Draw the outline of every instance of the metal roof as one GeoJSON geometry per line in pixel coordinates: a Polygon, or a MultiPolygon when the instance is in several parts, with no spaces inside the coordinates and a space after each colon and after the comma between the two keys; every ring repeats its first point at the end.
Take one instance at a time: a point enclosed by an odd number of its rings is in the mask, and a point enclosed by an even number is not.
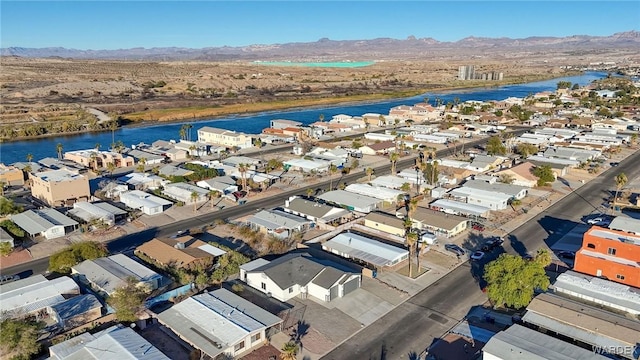
{"type": "Polygon", "coordinates": [[[262,272],[272,280],[281,289],[286,289],[296,284],[304,286],[310,282],[322,271],[325,266],[315,261],[310,258],[299,253],[290,253],[282,256],[260,267],[254,269],[252,272],[262,272]]]}
{"type": "Polygon", "coordinates": [[[288,209],[295,212],[306,215],[326,221],[330,221],[350,214],[347,210],[324,204],[299,198],[294,199],[289,201],[286,207],[288,209]]]}
{"type": "Polygon", "coordinates": [[[238,301],[238,296],[231,294],[225,294],[217,297],[214,291],[190,297],[169,309],[164,311],[157,316],[160,321],[189,342],[213,358],[250,335],[261,331],[268,326],[248,314],[251,314],[264,320],[268,318],[267,312],[261,313],[259,308],[247,306],[246,302],[238,301]],[[242,309],[249,309],[246,313],[242,309]]]}
{"type": "Polygon", "coordinates": [[[501,193],[506,194],[512,196],[518,196],[524,189],[525,191],[529,188],[523,186],[501,183],[494,183],[492,184],[482,180],[468,180],[464,182],[463,187],[478,189],[495,193],[501,193]]]}
{"type": "Polygon", "coordinates": [[[609,226],[610,229],[624,231],[633,233],[640,236],[640,220],[628,217],[622,216],[616,216],[612,221],[609,226]]]}
{"type": "Polygon", "coordinates": [[[50,353],[53,354],[52,359],[63,360],[85,360],[89,359],[110,360],[138,359],[141,360],[171,360],[159,350],[129,327],[125,327],[121,325],[117,325],[101,332],[91,335],[86,333],[50,347],[50,353]]]}
{"type": "Polygon", "coordinates": [[[294,229],[310,223],[307,219],[278,210],[262,210],[249,218],[247,222],[263,227],[269,230],[273,230],[282,228],[289,229],[294,229]]]}
{"type": "Polygon", "coordinates": [[[134,190],[120,194],[121,201],[124,198],[141,206],[146,206],[151,207],[171,205],[173,203],[169,201],[151,194],[138,190],[134,190]]]}
{"type": "Polygon", "coordinates": [[[66,299],[61,295],[76,294],[80,292],[79,286],[70,278],[65,276],[49,281],[41,275],[37,275],[0,286],[0,313],[8,313],[12,315],[18,315],[30,313],[62,302],[66,299]]]}
{"type": "Polygon", "coordinates": [[[56,226],[77,226],[78,222],[53,209],[47,208],[36,210],[28,210],[19,214],[13,215],[11,216],[11,220],[18,226],[31,235],[39,234],[56,226]]]}
{"type": "Polygon", "coordinates": [[[90,281],[108,294],[113,293],[116,289],[126,285],[126,278],[133,277],[142,283],[162,276],[152,270],[137,262],[123,254],[117,254],[109,257],[105,257],[92,260],[86,260],[72,267],[73,272],[83,275],[90,281]]]}
{"type": "Polygon", "coordinates": [[[84,295],[79,295],[66,300],[60,303],[53,305],[52,308],[57,314],[61,319],[68,319],[85,313],[93,309],[102,307],[102,305],[98,299],[94,295],[90,294],[82,294],[84,295]]]}
{"type": "Polygon", "coordinates": [[[438,207],[446,209],[450,209],[460,213],[465,214],[477,216],[486,216],[491,209],[486,207],[452,200],[448,199],[439,199],[429,204],[430,207],[438,207]]]}
{"type": "Polygon", "coordinates": [[[362,184],[357,183],[349,185],[345,188],[346,191],[383,200],[389,200],[393,201],[397,200],[398,195],[406,193],[402,191],[384,187],[376,187],[366,184],[362,184]]]}
{"type": "Polygon", "coordinates": [[[635,346],[638,340],[638,334],[640,334],[640,323],[604,310],[582,303],[547,293],[539,294],[530,304],[524,316],[522,321],[540,326],[571,338],[579,340],[589,344],[608,347],[613,346],[635,346]]]}
{"type": "Polygon", "coordinates": [[[499,359],[538,360],[571,360],[578,359],[585,360],[608,359],[603,356],[577,346],[527,328],[517,324],[515,324],[505,330],[500,332],[491,338],[483,348],[483,353],[499,359]]]}
{"type": "Polygon", "coordinates": [[[382,201],[375,198],[357,194],[342,190],[335,190],[324,193],[318,197],[323,200],[352,207],[355,209],[364,209],[370,207],[374,207],[382,201]]]}
{"type": "Polygon", "coordinates": [[[605,303],[609,306],[634,314],[640,314],[640,289],[630,287],[626,285],[603,279],[571,271],[566,271],[558,276],[553,286],[554,290],[557,292],[565,293],[599,303],[605,303]]]}
{"type": "Polygon", "coordinates": [[[354,233],[343,233],[322,244],[323,248],[327,248],[332,250],[336,250],[353,258],[358,259],[377,266],[386,266],[405,257],[410,253],[407,250],[380,242],[354,233]]]}

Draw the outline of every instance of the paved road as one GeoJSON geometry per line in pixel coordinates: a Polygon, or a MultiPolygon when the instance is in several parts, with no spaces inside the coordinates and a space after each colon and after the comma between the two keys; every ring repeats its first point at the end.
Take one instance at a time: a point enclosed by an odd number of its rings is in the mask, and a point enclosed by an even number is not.
{"type": "MultiPolygon", "coordinates": [[[[321,359],[326,360],[377,359],[409,359],[412,353],[420,353],[464,317],[475,306],[480,306],[487,300],[473,276],[481,273],[481,264],[471,262],[457,268],[435,283],[414,296],[334,349],[321,359]]],[[[511,254],[533,252],[547,245],[551,245],[578,224],[583,216],[597,210],[598,206],[607,198],[611,189],[615,188],[614,177],[623,171],[629,179],[638,178],[640,174],[640,150],[621,162],[618,167],[613,167],[542,212],[510,233],[509,239],[503,245],[505,251],[511,254]]],[[[495,258],[497,254],[492,255],[485,262],[495,258]]]]}

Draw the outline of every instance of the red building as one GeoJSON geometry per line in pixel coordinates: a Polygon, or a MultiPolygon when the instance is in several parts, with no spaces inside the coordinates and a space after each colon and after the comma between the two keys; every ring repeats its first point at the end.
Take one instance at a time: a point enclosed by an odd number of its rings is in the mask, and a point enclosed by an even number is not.
{"type": "Polygon", "coordinates": [[[601,277],[630,286],[640,288],[640,236],[627,232],[592,226],[584,235],[581,249],[577,252],[574,265],[574,270],[592,276],[601,277]]]}

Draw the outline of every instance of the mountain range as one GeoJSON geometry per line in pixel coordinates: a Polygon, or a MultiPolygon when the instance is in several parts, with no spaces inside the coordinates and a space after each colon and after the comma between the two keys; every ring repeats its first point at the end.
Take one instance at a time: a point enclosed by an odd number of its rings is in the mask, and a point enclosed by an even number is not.
{"type": "Polygon", "coordinates": [[[162,60],[195,60],[218,61],[241,60],[314,60],[318,61],[337,60],[367,60],[435,58],[442,54],[465,56],[473,55],[481,56],[487,52],[494,54],[526,51],[537,52],[565,52],[640,48],[640,32],[634,30],[606,36],[577,35],[565,37],[531,37],[519,39],[500,38],[469,37],[453,42],[441,42],[432,38],[418,38],[411,36],[405,39],[379,38],[368,40],[332,40],[324,38],[314,42],[262,45],[210,47],[200,49],[176,47],[146,48],[135,48],[111,50],[82,50],[59,47],[35,48],[12,47],[0,48],[0,56],[12,56],[32,58],[49,58],[53,57],[77,59],[162,60]]]}

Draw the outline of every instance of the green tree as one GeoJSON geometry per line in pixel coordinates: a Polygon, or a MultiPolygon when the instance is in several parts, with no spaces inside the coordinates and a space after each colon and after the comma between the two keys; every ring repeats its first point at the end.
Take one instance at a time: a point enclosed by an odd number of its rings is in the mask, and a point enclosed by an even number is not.
{"type": "Polygon", "coordinates": [[[489,139],[486,146],[486,150],[489,156],[490,155],[505,155],[507,151],[507,150],[500,137],[498,136],[493,136],[489,138],[489,139]]]}
{"type": "Polygon", "coordinates": [[[39,322],[32,319],[14,319],[8,318],[0,321],[0,346],[2,349],[2,353],[6,355],[9,353],[17,354],[11,359],[28,359],[37,354],[40,350],[40,345],[37,340],[40,332],[45,326],[44,322],[39,322]]]}
{"type": "Polygon", "coordinates": [[[534,261],[538,263],[542,268],[546,268],[548,266],[552,263],[552,257],[550,252],[546,249],[539,249],[536,254],[534,261]]]}
{"type": "Polygon", "coordinates": [[[555,181],[555,177],[553,171],[549,165],[538,166],[534,167],[531,171],[534,176],[538,177],[537,186],[545,186],[550,183],[555,181]]]}
{"type": "Polygon", "coordinates": [[[499,181],[506,184],[511,184],[513,183],[515,179],[512,175],[508,174],[501,174],[499,177],[499,181]]]}
{"type": "Polygon", "coordinates": [[[299,348],[298,344],[293,341],[288,341],[290,342],[285,343],[282,348],[282,352],[280,355],[280,359],[283,360],[296,360],[297,353],[299,348]]]}
{"type": "Polygon", "coordinates": [[[501,254],[499,258],[487,264],[484,271],[484,279],[487,283],[486,292],[489,298],[496,307],[500,307],[505,306],[517,309],[525,308],[532,300],[536,289],[546,291],[550,284],[549,279],[542,264],[538,261],[527,261],[520,256],[507,254],[501,254]]]}
{"type": "Polygon", "coordinates": [[[21,238],[25,236],[25,234],[24,230],[19,227],[11,220],[7,219],[0,222],[0,227],[4,228],[4,229],[17,237],[21,238]]]}
{"type": "Polygon", "coordinates": [[[314,189],[310,188],[309,187],[306,191],[307,196],[310,197],[315,193],[314,189]]]}
{"type": "Polygon", "coordinates": [[[408,192],[410,191],[411,187],[410,183],[406,182],[402,184],[400,188],[401,191],[408,192]]]}
{"type": "Polygon", "coordinates": [[[63,153],[63,144],[59,143],[56,146],[56,150],[58,157],[58,159],[62,159],[63,153]]]}
{"type": "Polygon", "coordinates": [[[115,171],[116,167],[114,163],[112,162],[108,162],[110,163],[107,163],[106,167],[110,174],[110,176],[113,176],[113,172],[115,171]]]}
{"type": "Polygon", "coordinates": [[[199,196],[198,192],[194,191],[192,191],[190,195],[190,199],[191,201],[194,205],[194,212],[197,212],[197,203],[199,196]]]}
{"type": "Polygon", "coordinates": [[[0,215],[4,215],[17,214],[22,212],[24,209],[20,206],[15,205],[15,203],[11,200],[5,197],[1,196],[0,197],[0,215]]]}
{"type": "Polygon", "coordinates": [[[516,146],[516,152],[520,155],[525,158],[538,152],[538,147],[532,144],[524,143],[518,143],[516,146]]]}
{"type": "Polygon", "coordinates": [[[12,251],[11,243],[7,241],[2,241],[4,242],[0,242],[0,256],[8,256],[12,251]]]}
{"type": "Polygon", "coordinates": [[[620,173],[615,177],[616,191],[613,203],[615,204],[618,199],[618,196],[621,189],[627,184],[628,180],[628,179],[625,173],[620,173]]]}
{"type": "Polygon", "coordinates": [[[365,172],[368,178],[368,182],[371,182],[371,178],[374,171],[373,168],[369,167],[365,170],[365,172]]]}
{"type": "Polygon", "coordinates": [[[98,258],[107,256],[108,252],[104,244],[91,241],[86,241],[73,244],[52,255],[49,260],[49,271],[51,271],[66,274],[70,272],[71,267],[85,260],[92,260],[98,258]]]}
{"type": "Polygon", "coordinates": [[[33,159],[33,155],[30,153],[29,152],[26,156],[26,159],[28,163],[31,163],[33,159]]]}
{"type": "Polygon", "coordinates": [[[426,163],[424,169],[423,174],[424,178],[428,184],[433,185],[437,183],[439,174],[438,163],[438,161],[431,161],[433,162],[426,163]]]}
{"type": "Polygon", "coordinates": [[[567,89],[571,88],[572,83],[568,81],[559,81],[557,84],[557,89],[567,89]]]}
{"type": "Polygon", "coordinates": [[[108,297],[107,302],[110,305],[116,310],[116,316],[119,321],[132,322],[137,320],[137,315],[143,308],[144,301],[148,294],[146,290],[143,286],[138,286],[138,281],[133,277],[127,278],[125,286],[117,289],[115,291],[112,295],[108,297]]]}
{"type": "Polygon", "coordinates": [[[416,232],[412,231],[408,231],[407,230],[405,238],[406,237],[405,241],[409,252],[408,267],[409,277],[413,279],[413,263],[412,259],[415,252],[415,250],[418,238],[418,234],[416,232]]]}
{"type": "Polygon", "coordinates": [[[338,170],[336,165],[332,164],[329,166],[330,180],[330,190],[334,190],[333,185],[333,176],[338,170]]]}
{"type": "Polygon", "coordinates": [[[399,159],[399,153],[395,152],[393,152],[389,154],[389,158],[391,163],[391,173],[392,175],[396,175],[396,166],[397,162],[399,159]]]}
{"type": "Polygon", "coordinates": [[[145,167],[147,159],[144,157],[140,157],[138,161],[138,165],[136,169],[139,172],[143,172],[145,171],[145,167]]]}

